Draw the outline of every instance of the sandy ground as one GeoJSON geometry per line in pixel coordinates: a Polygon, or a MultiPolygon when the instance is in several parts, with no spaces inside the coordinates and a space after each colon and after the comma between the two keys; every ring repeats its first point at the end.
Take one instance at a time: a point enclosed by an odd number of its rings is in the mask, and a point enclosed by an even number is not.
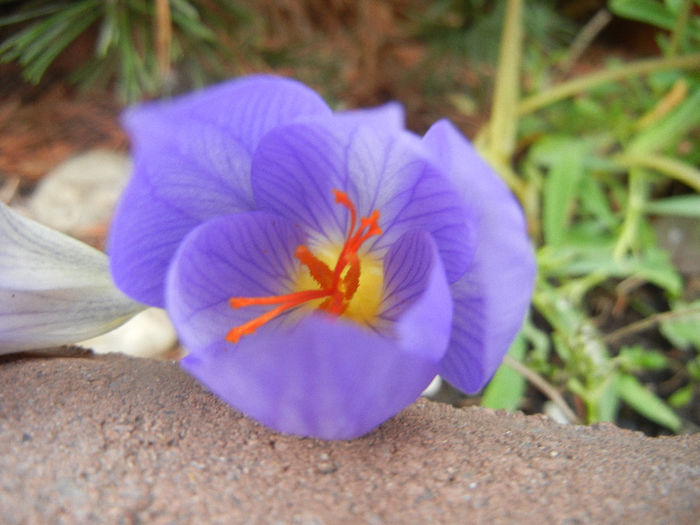
{"type": "Polygon", "coordinates": [[[326,442],[287,436],[269,431],[216,399],[172,363],[68,350],[60,358],[4,356],[0,361],[0,523],[292,523],[315,524],[358,523],[696,523],[700,512],[700,435],[650,438],[606,424],[589,427],[562,426],[542,416],[511,415],[478,408],[461,409],[421,400],[365,437],[347,442],[326,442]]]}

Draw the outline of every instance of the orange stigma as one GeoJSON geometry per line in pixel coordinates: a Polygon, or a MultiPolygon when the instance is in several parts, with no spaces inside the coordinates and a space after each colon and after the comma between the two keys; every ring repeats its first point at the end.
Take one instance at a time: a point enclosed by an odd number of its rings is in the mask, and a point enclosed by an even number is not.
{"type": "Polygon", "coordinates": [[[264,297],[233,297],[228,301],[233,308],[255,305],[270,305],[275,307],[264,314],[232,329],[226,336],[226,340],[232,343],[238,342],[242,336],[252,334],[260,327],[288,310],[313,300],[324,299],[317,308],[337,317],[344,313],[358,288],[360,275],[360,261],[357,252],[365,241],[371,237],[383,233],[378,224],[379,213],[376,209],[367,217],[361,217],[359,227],[356,231],[357,221],[357,210],[347,194],[338,190],[332,190],[337,203],[347,208],[350,213],[350,226],[344,243],[333,269],[317,257],[304,245],[297,246],[295,257],[308,269],[313,280],[319,285],[320,289],[307,290],[283,295],[264,297]]]}

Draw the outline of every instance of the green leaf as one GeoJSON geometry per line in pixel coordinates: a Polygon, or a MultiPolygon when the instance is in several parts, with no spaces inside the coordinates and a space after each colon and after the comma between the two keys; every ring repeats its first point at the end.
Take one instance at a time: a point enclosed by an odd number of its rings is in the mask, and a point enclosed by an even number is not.
{"type": "Polygon", "coordinates": [[[700,382],[700,354],[699,354],[685,366],[691,379],[697,382],[700,382]]]}
{"type": "Polygon", "coordinates": [[[661,370],[668,367],[669,362],[667,357],[662,352],[655,350],[648,350],[639,345],[628,347],[624,347],[621,349],[617,359],[625,369],[629,371],[642,370],[661,370]]]}
{"type": "Polygon", "coordinates": [[[549,168],[544,184],[543,197],[543,227],[545,239],[548,244],[555,245],[561,244],[564,240],[566,231],[570,223],[576,203],[578,190],[584,171],[585,142],[568,137],[558,137],[548,136],[537,143],[533,148],[532,154],[535,161],[549,168]]]}
{"type": "Polygon", "coordinates": [[[199,13],[195,7],[189,2],[185,0],[170,0],[171,5],[171,9],[173,13],[181,13],[185,17],[194,20],[199,20],[200,18],[199,13]]]}
{"type": "Polygon", "coordinates": [[[617,383],[618,378],[616,374],[611,374],[601,383],[594,390],[596,401],[592,403],[593,407],[589,406],[589,415],[591,415],[591,408],[595,407],[595,421],[615,421],[619,410],[619,400],[620,398],[617,383]]]}
{"type": "Polygon", "coordinates": [[[76,17],[75,21],[61,31],[43,51],[41,55],[31,61],[31,63],[27,63],[24,73],[25,77],[31,82],[38,83],[46,70],[56,57],[74,40],[94,22],[98,19],[99,13],[95,10],[91,13],[87,13],[81,17],[76,17]]]}
{"type": "Polygon", "coordinates": [[[215,41],[215,33],[201,21],[199,14],[195,7],[183,0],[171,0],[172,8],[171,15],[173,24],[184,32],[202,40],[211,42],[215,41]]]}
{"type": "Polygon", "coordinates": [[[111,2],[107,2],[104,7],[104,13],[102,21],[95,46],[95,55],[100,58],[106,57],[110,49],[118,44],[119,30],[116,6],[111,2]]]}
{"type": "Polygon", "coordinates": [[[677,433],[682,429],[682,422],[672,408],[661,399],[642,385],[635,376],[627,374],[621,374],[617,381],[617,390],[620,397],[625,402],[637,412],[652,421],[677,433]]]}
{"type": "Polygon", "coordinates": [[[692,383],[687,385],[676,390],[669,398],[668,401],[671,406],[675,408],[680,408],[687,405],[692,401],[694,394],[694,389],[692,383]]]}
{"type": "Polygon", "coordinates": [[[692,346],[700,350],[700,300],[688,304],[679,302],[674,306],[673,311],[677,314],[677,317],[663,321],[660,326],[661,333],[675,346],[679,348],[688,348],[692,346]],[[684,310],[687,314],[683,314],[684,310]]]}
{"type": "Polygon", "coordinates": [[[48,4],[50,5],[40,6],[35,9],[20,10],[19,12],[11,15],[0,17],[0,27],[6,26],[40,17],[54,12],[62,8],[61,6],[48,4]]]}
{"type": "Polygon", "coordinates": [[[700,125],[700,89],[695,89],[685,100],[665,117],[649,128],[637,135],[625,149],[624,156],[637,154],[647,156],[655,152],[663,151],[676,146],[685,136],[700,125]]]}
{"type": "Polygon", "coordinates": [[[560,246],[546,246],[538,251],[538,261],[540,270],[552,276],[577,276],[598,272],[607,276],[620,278],[635,277],[656,284],[675,296],[679,295],[682,290],[682,279],[668,257],[665,251],[658,248],[647,248],[642,256],[632,255],[619,260],[613,258],[609,240],[602,239],[597,243],[590,242],[586,243],[580,239],[573,239],[571,243],[567,243],[560,246]]]}
{"type": "Polygon", "coordinates": [[[59,10],[55,9],[52,15],[40,19],[5,40],[0,46],[0,53],[3,61],[16,60],[24,67],[23,76],[31,82],[38,83],[45,70],[61,51],[100,16],[98,0],[83,0],[68,7],[64,7],[59,10]]]}
{"type": "Polygon", "coordinates": [[[662,3],[655,0],[611,0],[608,5],[610,10],[615,14],[621,17],[648,23],[664,29],[673,29],[675,22],[675,16],[662,3]]]}
{"type": "Polygon", "coordinates": [[[647,213],[661,215],[670,215],[700,218],[700,195],[681,195],[670,197],[649,202],[645,204],[645,210],[647,213]]]}
{"type": "MultiPolygon", "coordinates": [[[[495,409],[504,409],[509,411],[513,411],[518,409],[525,393],[526,383],[525,379],[518,373],[509,366],[502,364],[499,368],[494,376],[489,383],[484,392],[481,403],[482,406],[495,409]]],[[[518,335],[509,349],[508,355],[518,361],[522,361],[525,355],[526,349],[525,341],[523,335],[518,335]]]]}
{"type": "Polygon", "coordinates": [[[611,229],[617,222],[616,218],[610,206],[609,200],[603,191],[599,182],[594,178],[590,176],[582,177],[579,195],[580,195],[582,208],[589,213],[595,216],[598,221],[606,227],[611,229]]]}

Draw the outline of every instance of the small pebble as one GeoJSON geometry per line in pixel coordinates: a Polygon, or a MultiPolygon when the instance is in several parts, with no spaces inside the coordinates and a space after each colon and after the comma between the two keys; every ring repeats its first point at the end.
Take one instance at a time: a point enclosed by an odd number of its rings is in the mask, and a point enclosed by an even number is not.
{"type": "Polygon", "coordinates": [[[110,220],[117,201],[128,180],[131,170],[131,161],[127,155],[105,150],[92,150],[75,156],[60,164],[43,178],[28,201],[28,207],[31,214],[36,220],[55,229],[74,236],[91,235],[100,228],[104,229],[110,220]]]}
{"type": "Polygon", "coordinates": [[[121,353],[137,357],[175,360],[180,357],[174,349],[177,342],[176,332],[165,311],[157,308],[150,308],[138,314],[123,325],[112,331],[78,344],[83,347],[92,349],[96,353],[121,353]]]}

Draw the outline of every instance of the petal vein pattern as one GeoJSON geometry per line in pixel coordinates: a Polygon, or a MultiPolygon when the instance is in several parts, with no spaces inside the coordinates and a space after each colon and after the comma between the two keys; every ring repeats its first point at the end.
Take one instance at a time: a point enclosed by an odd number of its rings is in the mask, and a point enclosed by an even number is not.
{"type": "Polygon", "coordinates": [[[224,339],[234,318],[243,322],[264,312],[268,307],[254,305],[233,310],[228,304],[230,296],[266,296],[271,288],[278,296],[290,291],[290,280],[283,280],[283,274],[294,275],[300,265],[294,255],[295,247],[306,242],[293,223],[268,213],[252,212],[228,216],[206,223],[189,234],[176,256],[168,277],[167,298],[168,308],[184,342],[192,350],[182,365],[229,403],[273,428],[287,432],[333,439],[347,439],[363,434],[417,398],[436,373],[447,344],[451,320],[450,292],[435,244],[427,233],[406,233],[390,250],[384,263],[384,271],[393,276],[392,297],[386,302],[402,306],[391,318],[392,336],[377,333],[341,315],[333,316],[308,308],[303,315],[280,316],[259,327],[252,336],[243,337],[234,345],[224,339]],[[276,268],[272,274],[264,269],[271,252],[281,253],[285,268],[276,268]],[[402,272],[397,266],[408,259],[407,270],[402,272]]]}
{"type": "Polygon", "coordinates": [[[0,202],[0,354],[76,343],[112,330],[143,309],[142,305],[131,300],[115,287],[109,273],[107,256],[85,244],[22,216],[0,202]]]}
{"type": "Polygon", "coordinates": [[[155,306],[164,303],[189,354],[182,366],[227,402],[276,430],[326,438],[350,438],[367,432],[416,398],[438,371],[459,388],[473,393],[494,373],[522,321],[532,291],[534,261],[520,208],[495,173],[480,159],[466,139],[447,122],[438,122],[422,139],[403,129],[403,109],[394,103],[373,109],[333,114],[314,92],[294,81],[258,76],[223,84],[168,102],[148,104],[127,112],[125,121],[133,141],[135,174],[119,206],[110,238],[111,269],[118,285],[130,295],[155,306]]]}
{"type": "Polygon", "coordinates": [[[431,163],[419,140],[407,132],[386,136],[368,127],[349,128],[342,126],[333,127],[331,122],[323,121],[282,126],[265,135],[254,156],[252,168],[254,197],[260,208],[285,216],[309,229],[311,250],[316,244],[337,243],[344,237],[348,210],[330,206],[326,195],[335,188],[341,188],[355,204],[360,215],[367,216],[375,209],[381,210],[383,235],[367,245],[367,250],[383,252],[405,232],[413,230],[427,231],[432,234],[442,257],[449,280],[454,281],[467,270],[474,248],[474,236],[470,224],[471,211],[457,193],[451,181],[431,163]]]}
{"type": "Polygon", "coordinates": [[[271,77],[257,76],[224,84],[170,101],[145,104],[130,110],[125,114],[124,123],[131,136],[135,159],[134,174],[119,204],[109,239],[112,272],[116,283],[131,296],[145,303],[157,306],[164,306],[163,289],[166,270],[179,244],[187,233],[207,219],[227,214],[255,209],[250,188],[250,157],[262,136],[273,127],[312,115],[327,115],[331,112],[318,95],[298,82],[271,77]]]}
{"type": "Polygon", "coordinates": [[[495,371],[520,327],[529,305],[536,270],[533,252],[527,235],[523,214],[515,199],[501,180],[454,127],[448,121],[440,121],[431,127],[424,139],[435,159],[450,174],[462,197],[479,211],[475,221],[478,246],[469,270],[451,287],[455,310],[450,345],[441,366],[441,375],[463,391],[473,393],[481,389],[495,371]]]}

